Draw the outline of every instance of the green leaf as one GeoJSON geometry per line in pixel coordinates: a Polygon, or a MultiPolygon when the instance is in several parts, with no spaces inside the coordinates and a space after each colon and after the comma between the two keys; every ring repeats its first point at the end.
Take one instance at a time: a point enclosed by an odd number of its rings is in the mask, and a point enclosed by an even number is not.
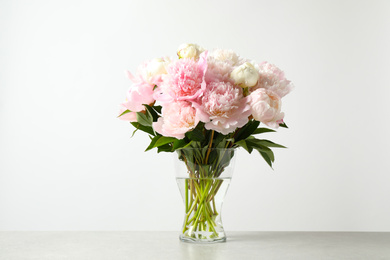
{"type": "Polygon", "coordinates": [[[156,135],[158,136],[153,137],[150,144],[149,145],[146,149],[145,152],[150,150],[154,148],[157,141],[162,136],[156,135]]]}
{"type": "Polygon", "coordinates": [[[189,139],[193,141],[197,141],[201,142],[205,140],[205,136],[203,134],[201,130],[200,132],[200,130],[196,128],[191,131],[186,133],[185,136],[189,139]]]}
{"type": "Polygon", "coordinates": [[[147,113],[149,118],[152,118],[152,121],[155,122],[156,122],[159,116],[158,115],[156,111],[150,106],[146,104],[144,104],[147,113]]]}
{"type": "Polygon", "coordinates": [[[181,154],[185,161],[193,163],[194,155],[194,150],[190,149],[181,149],[179,153],[181,154]]]}
{"type": "MultiPolygon", "coordinates": [[[[271,168],[272,168],[272,164],[275,160],[273,151],[268,147],[264,144],[278,145],[268,140],[263,140],[257,139],[250,135],[247,139],[243,140],[241,140],[235,143],[236,144],[242,147],[248,151],[250,153],[251,153],[253,149],[257,150],[271,168]]],[[[280,147],[278,146],[272,146],[275,147],[280,147]]]]}
{"type": "Polygon", "coordinates": [[[137,127],[133,132],[131,136],[131,139],[139,129],[137,127]]]}
{"type": "Polygon", "coordinates": [[[218,159],[219,156],[218,151],[219,150],[213,149],[212,149],[209,155],[208,162],[209,165],[214,163],[215,160],[218,159]]]}
{"type": "Polygon", "coordinates": [[[267,152],[266,152],[269,157],[273,163],[275,160],[274,154],[272,150],[271,150],[267,152]]]}
{"type": "Polygon", "coordinates": [[[260,153],[266,153],[270,159],[272,161],[270,162],[274,162],[275,158],[274,159],[274,154],[272,150],[270,148],[258,145],[253,147],[255,148],[253,149],[255,149],[260,153]]]}
{"type": "Polygon", "coordinates": [[[136,113],[137,115],[137,122],[141,124],[141,125],[148,126],[152,126],[153,120],[153,118],[148,114],[143,114],[142,112],[138,112],[136,113]]]}
{"type": "Polygon", "coordinates": [[[218,148],[227,148],[227,144],[228,146],[227,142],[231,141],[234,142],[234,140],[230,139],[224,139],[216,145],[213,147],[218,148]]]}
{"type": "MultiPolygon", "coordinates": [[[[223,135],[222,133],[215,132],[214,137],[213,143],[215,147],[219,147],[218,146],[225,138],[227,138],[227,135],[223,135]]],[[[223,146],[225,145],[223,144],[222,144],[223,146]]]]}
{"type": "Polygon", "coordinates": [[[153,108],[157,113],[161,114],[162,108],[162,106],[153,106],[153,108]]]}
{"type": "Polygon", "coordinates": [[[184,138],[182,139],[176,139],[173,143],[173,150],[179,149],[184,147],[190,143],[187,143],[184,138]]]}
{"type": "Polygon", "coordinates": [[[235,137],[233,138],[237,141],[243,140],[247,138],[252,135],[255,130],[256,130],[260,123],[261,122],[254,120],[252,120],[248,122],[243,128],[239,129],[235,137]]]}
{"type": "Polygon", "coordinates": [[[208,146],[206,146],[201,149],[201,154],[200,158],[205,158],[206,157],[207,149],[208,151],[208,146]]]}
{"type": "Polygon", "coordinates": [[[128,110],[126,110],[123,112],[118,116],[116,117],[118,118],[124,115],[125,114],[132,112],[131,111],[127,109],[128,110]]]}
{"type": "Polygon", "coordinates": [[[284,121],[283,123],[279,124],[279,126],[284,128],[288,128],[288,127],[284,121]]]}
{"type": "Polygon", "coordinates": [[[248,145],[256,149],[257,150],[261,151],[266,152],[270,151],[271,149],[258,142],[260,140],[256,139],[247,139],[246,141],[247,145],[248,145]]]}
{"type": "Polygon", "coordinates": [[[141,125],[140,123],[136,122],[131,122],[132,125],[137,129],[147,133],[153,136],[157,135],[156,134],[153,129],[152,127],[148,126],[141,125]]]}
{"type": "Polygon", "coordinates": [[[170,144],[167,144],[160,146],[156,149],[158,149],[157,151],[158,153],[163,152],[173,152],[172,150],[172,146],[168,145],[170,144]]]}
{"type": "Polygon", "coordinates": [[[172,137],[159,136],[159,137],[156,141],[153,147],[157,147],[161,146],[174,142],[174,141],[179,139],[172,137]]]}
{"type": "Polygon", "coordinates": [[[253,151],[253,147],[249,145],[249,147],[246,141],[245,140],[241,140],[237,142],[235,142],[235,144],[240,146],[242,147],[250,153],[253,151]]]}
{"type": "Polygon", "coordinates": [[[284,146],[273,142],[268,140],[262,139],[259,140],[258,138],[256,142],[262,145],[269,147],[284,148],[288,148],[284,146]]]}
{"type": "Polygon", "coordinates": [[[260,152],[259,150],[259,152],[264,159],[271,168],[272,169],[273,169],[272,166],[272,161],[270,157],[269,157],[267,153],[263,152],[260,152]]]}
{"type": "MultiPolygon", "coordinates": [[[[190,147],[192,145],[193,141],[189,141],[191,142],[187,143],[182,147],[175,148],[174,146],[174,148],[174,150],[184,148],[190,147]]],[[[175,145],[175,142],[180,141],[178,142],[185,141],[185,139],[179,139],[181,140],[177,139],[178,140],[174,142],[174,145],[175,145]]]]}
{"type": "Polygon", "coordinates": [[[274,155],[272,150],[267,147],[261,145],[255,142],[253,142],[253,139],[248,139],[246,140],[241,140],[235,143],[235,144],[240,146],[242,147],[250,153],[254,150],[253,149],[257,150],[271,168],[272,168],[272,163],[274,160],[274,155]]]}
{"type": "Polygon", "coordinates": [[[258,128],[251,134],[255,135],[253,134],[259,134],[269,132],[276,132],[275,130],[267,128],[258,128]]]}

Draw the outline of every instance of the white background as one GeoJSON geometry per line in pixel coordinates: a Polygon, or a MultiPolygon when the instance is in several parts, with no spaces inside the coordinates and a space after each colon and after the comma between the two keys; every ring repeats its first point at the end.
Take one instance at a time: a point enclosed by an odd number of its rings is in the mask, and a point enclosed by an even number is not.
{"type": "Polygon", "coordinates": [[[266,60],[282,68],[297,88],[282,101],[289,128],[268,135],[271,140],[287,145],[289,149],[277,150],[274,171],[256,154],[239,153],[234,176],[224,204],[223,218],[226,230],[379,231],[390,231],[390,136],[390,1],[182,1],[17,1],[0,1],[0,230],[179,230],[183,220],[183,204],[174,178],[172,154],[143,153],[149,139],[140,132],[130,139],[133,128],[127,123],[116,119],[119,104],[123,101],[131,82],[123,75],[126,69],[134,72],[139,64],[145,60],[162,56],[174,56],[178,45],[187,42],[197,43],[208,49],[229,47],[244,57],[260,61],[266,60]]]}

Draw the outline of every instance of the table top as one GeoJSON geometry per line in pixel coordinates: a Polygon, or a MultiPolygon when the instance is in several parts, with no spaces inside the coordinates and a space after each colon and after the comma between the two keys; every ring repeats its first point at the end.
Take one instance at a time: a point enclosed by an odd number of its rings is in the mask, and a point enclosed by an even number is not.
{"type": "Polygon", "coordinates": [[[390,259],[390,233],[384,232],[227,232],[228,239],[226,243],[206,244],[195,244],[180,242],[178,238],[178,232],[144,231],[89,231],[39,232],[22,231],[6,232],[0,232],[0,260],[29,259],[49,260],[64,259],[100,260],[107,259],[113,260],[130,259],[203,259],[223,260],[236,259],[311,259],[390,259]]]}

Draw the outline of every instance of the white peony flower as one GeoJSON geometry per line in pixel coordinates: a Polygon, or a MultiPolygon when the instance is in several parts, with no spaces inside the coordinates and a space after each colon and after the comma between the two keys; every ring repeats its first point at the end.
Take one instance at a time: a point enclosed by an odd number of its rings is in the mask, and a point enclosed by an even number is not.
{"type": "Polygon", "coordinates": [[[155,58],[141,65],[138,71],[142,78],[148,82],[149,82],[157,76],[159,76],[167,73],[166,66],[170,63],[170,59],[168,58],[155,58]]]}
{"type": "Polygon", "coordinates": [[[205,49],[200,46],[196,44],[181,44],[178,49],[177,54],[179,58],[193,58],[197,59],[201,53],[205,51],[205,49]]]}
{"type": "Polygon", "coordinates": [[[235,84],[239,85],[244,88],[247,87],[251,87],[256,85],[258,81],[259,77],[259,75],[258,71],[254,65],[249,62],[247,62],[235,68],[232,72],[230,76],[235,82],[235,84]]]}
{"type": "Polygon", "coordinates": [[[281,99],[277,94],[270,90],[260,88],[253,92],[249,96],[249,104],[251,108],[251,112],[254,119],[263,123],[270,127],[274,128],[278,128],[284,117],[284,113],[281,110],[281,99]]]}

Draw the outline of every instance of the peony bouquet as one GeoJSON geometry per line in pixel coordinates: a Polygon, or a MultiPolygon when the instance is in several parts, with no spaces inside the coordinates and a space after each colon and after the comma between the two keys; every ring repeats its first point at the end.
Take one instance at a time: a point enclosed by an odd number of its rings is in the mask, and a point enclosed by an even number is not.
{"type": "Polygon", "coordinates": [[[257,63],[241,57],[231,50],[219,49],[210,52],[195,44],[182,44],[177,51],[178,59],[174,59],[166,57],[153,59],[144,63],[139,67],[136,76],[127,71],[127,75],[133,83],[126,96],[126,101],[121,105],[119,118],[130,122],[138,130],[145,131],[152,139],[146,151],[155,148],[160,152],[171,152],[184,147],[190,147],[199,148],[203,147],[218,148],[242,147],[250,153],[255,148],[271,167],[275,157],[270,147],[284,147],[271,141],[255,138],[254,135],[269,132],[275,132],[271,128],[287,127],[283,120],[284,114],[281,110],[281,99],[292,90],[293,86],[291,82],[285,78],[284,73],[276,66],[266,62],[257,63]],[[260,122],[270,128],[260,127],[260,122]]]}
{"type": "Polygon", "coordinates": [[[287,127],[284,121],[284,114],[281,110],[281,99],[292,90],[293,86],[280,69],[267,62],[258,63],[241,57],[231,50],[219,49],[208,51],[195,44],[182,44],[177,51],[178,59],[165,57],[153,59],[142,64],[135,75],[127,71],[127,75],[133,84],[127,93],[126,100],[121,106],[119,118],[129,122],[136,128],[134,132],[140,130],[149,134],[150,142],[146,151],[156,148],[158,152],[177,152],[179,161],[186,166],[185,179],[178,182],[185,204],[185,220],[183,225],[182,240],[215,242],[226,240],[220,217],[220,207],[222,203],[215,200],[221,197],[222,189],[227,189],[228,183],[224,177],[234,155],[234,148],[241,147],[250,153],[255,149],[271,167],[274,161],[274,154],[271,148],[282,148],[285,147],[268,140],[255,137],[263,133],[272,132],[279,127],[287,127]],[[259,127],[261,122],[265,127],[259,127]]]}

